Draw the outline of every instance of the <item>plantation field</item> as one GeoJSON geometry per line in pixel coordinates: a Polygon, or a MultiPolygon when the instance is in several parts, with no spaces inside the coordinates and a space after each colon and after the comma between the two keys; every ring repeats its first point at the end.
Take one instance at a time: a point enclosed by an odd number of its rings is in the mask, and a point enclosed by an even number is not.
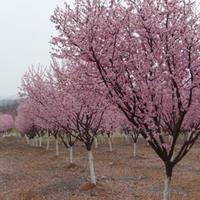
{"type": "MultiPolygon", "coordinates": [[[[45,142],[42,147],[33,147],[26,144],[24,139],[13,137],[9,138],[2,138],[0,141],[0,193],[2,200],[144,200],[158,200],[162,199],[163,181],[164,170],[162,164],[150,147],[148,147],[141,138],[138,145],[138,156],[133,159],[133,144],[127,145],[122,138],[116,138],[113,142],[113,152],[109,152],[108,144],[100,144],[97,151],[94,148],[94,156],[95,168],[98,182],[97,187],[92,188],[92,185],[87,184],[89,180],[89,170],[88,166],[87,153],[84,147],[80,144],[76,144],[74,150],[74,165],[69,165],[68,151],[60,144],[60,157],[55,156],[55,149],[53,140],[48,153],[45,148],[45,142]]],[[[178,165],[175,169],[172,181],[172,200],[200,200],[200,153],[199,143],[197,143],[188,154],[178,165]]]]}

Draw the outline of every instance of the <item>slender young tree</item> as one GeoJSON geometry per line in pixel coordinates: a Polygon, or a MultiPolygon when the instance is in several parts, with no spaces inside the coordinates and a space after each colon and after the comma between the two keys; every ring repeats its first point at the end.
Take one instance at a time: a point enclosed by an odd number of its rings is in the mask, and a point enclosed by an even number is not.
{"type": "Polygon", "coordinates": [[[27,100],[20,103],[17,109],[17,115],[15,119],[15,127],[19,132],[22,136],[25,136],[27,143],[28,144],[35,145],[35,139],[37,134],[35,132],[34,118],[31,111],[32,105],[30,100],[27,100]],[[28,116],[30,117],[27,117],[28,116]]]}
{"type": "Polygon", "coordinates": [[[55,77],[57,77],[57,82],[59,90],[59,96],[63,95],[62,96],[63,102],[63,109],[68,111],[68,125],[67,129],[63,126],[66,131],[71,130],[69,133],[70,135],[84,144],[88,152],[89,165],[90,171],[91,183],[96,184],[96,177],[94,168],[92,148],[93,143],[99,132],[101,125],[104,113],[107,106],[107,103],[104,95],[100,95],[100,91],[96,89],[96,85],[92,83],[93,79],[89,81],[86,73],[82,73],[80,66],[74,66],[69,71],[69,68],[65,69],[61,69],[54,65],[55,77]]]}

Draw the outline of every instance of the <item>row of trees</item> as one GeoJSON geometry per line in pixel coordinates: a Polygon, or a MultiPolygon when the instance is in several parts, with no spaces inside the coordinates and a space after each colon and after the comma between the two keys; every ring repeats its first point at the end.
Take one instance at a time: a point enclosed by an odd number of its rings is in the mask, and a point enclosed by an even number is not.
{"type": "Polygon", "coordinates": [[[2,114],[1,112],[0,117],[0,134],[3,135],[4,135],[11,131],[14,127],[14,120],[12,116],[13,115],[7,114],[2,114]]]}
{"type": "Polygon", "coordinates": [[[56,132],[61,132],[66,135],[70,146],[77,140],[83,142],[88,152],[90,165],[91,181],[96,184],[93,165],[92,145],[96,136],[103,132],[108,134],[120,126],[120,122],[125,120],[131,125],[131,129],[124,126],[124,131],[128,132],[140,133],[164,164],[165,168],[165,186],[163,196],[163,200],[169,200],[171,177],[175,166],[190,150],[198,138],[200,129],[200,55],[200,24],[199,17],[194,8],[194,2],[185,0],[139,0],[135,1],[129,0],[120,1],[116,0],[76,0],[72,8],[66,3],[64,8],[56,8],[51,19],[59,33],[51,39],[53,60],[51,68],[47,72],[30,70],[23,78],[22,92],[26,97],[32,111],[38,118],[42,127],[52,129],[56,132]],[[181,145],[177,145],[177,140],[184,135],[181,145]],[[114,119],[115,123],[108,124],[114,119]],[[169,142],[166,136],[170,136],[169,142]]]}
{"type": "MultiPolygon", "coordinates": [[[[105,134],[108,136],[109,140],[110,151],[112,151],[111,135],[115,132],[123,129],[134,138],[133,126],[125,117],[122,112],[118,111],[115,106],[113,106],[107,97],[107,93],[102,90],[101,85],[97,85],[93,83],[93,79],[89,79],[86,74],[81,72],[79,66],[70,68],[71,67],[60,67],[55,61],[52,66],[51,72],[42,71],[41,69],[35,70],[32,69],[24,76],[22,86],[22,93],[27,96],[26,101],[22,102],[18,109],[18,114],[16,118],[16,125],[19,131],[31,139],[32,138],[40,137],[47,133],[55,137],[56,143],[56,155],[58,155],[58,139],[62,141],[64,145],[69,151],[71,164],[73,161],[72,153],[73,145],[78,141],[83,143],[88,153],[90,171],[91,183],[96,184],[96,178],[94,170],[92,147],[94,142],[97,142],[97,136],[105,134]]],[[[47,142],[47,150],[49,147],[49,142],[47,142]]]]}

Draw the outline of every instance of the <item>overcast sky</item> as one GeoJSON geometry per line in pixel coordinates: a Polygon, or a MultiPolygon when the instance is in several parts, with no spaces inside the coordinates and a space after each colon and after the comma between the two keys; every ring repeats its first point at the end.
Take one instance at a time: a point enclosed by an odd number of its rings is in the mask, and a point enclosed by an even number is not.
{"type": "Polygon", "coordinates": [[[49,42],[50,38],[55,32],[54,25],[49,21],[50,16],[53,12],[54,8],[58,5],[63,6],[64,0],[0,0],[0,45],[0,97],[5,96],[17,95],[18,89],[20,85],[20,81],[22,76],[29,66],[34,65],[42,64],[47,66],[50,62],[50,53],[49,55],[50,47],[49,42]]]}

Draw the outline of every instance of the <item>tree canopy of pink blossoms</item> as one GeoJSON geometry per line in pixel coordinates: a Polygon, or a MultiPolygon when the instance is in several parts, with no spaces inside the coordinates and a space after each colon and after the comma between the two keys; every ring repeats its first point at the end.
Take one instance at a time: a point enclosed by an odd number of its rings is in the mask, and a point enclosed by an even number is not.
{"type": "Polygon", "coordinates": [[[83,71],[87,71],[88,75],[102,81],[109,95],[112,100],[147,141],[156,153],[164,163],[166,170],[166,179],[165,184],[164,199],[168,200],[170,191],[169,187],[174,166],[187,154],[199,136],[200,126],[200,66],[200,58],[199,54],[200,48],[200,20],[199,16],[195,11],[193,1],[177,0],[141,0],[135,1],[127,0],[123,1],[111,0],[104,1],[98,0],[77,0],[73,8],[66,3],[63,9],[57,7],[51,19],[58,31],[58,35],[52,38],[53,52],[53,56],[66,60],[70,63],[76,64],[82,64],[83,71]],[[180,148],[176,149],[177,140],[184,131],[186,136],[180,148]],[[166,139],[165,135],[170,135],[171,139],[170,144],[166,139]]]}
{"type": "Polygon", "coordinates": [[[20,132],[20,134],[24,135],[24,134],[28,136],[31,131],[31,130],[34,125],[34,119],[32,114],[31,111],[33,109],[31,104],[30,101],[24,101],[18,106],[17,111],[17,115],[15,121],[15,125],[16,129],[20,132]]]}
{"type": "Polygon", "coordinates": [[[9,131],[14,128],[14,122],[13,117],[9,114],[0,114],[0,133],[5,133],[9,131]]]}
{"type": "Polygon", "coordinates": [[[31,102],[30,114],[34,119],[34,124],[36,124],[40,127],[50,127],[47,129],[55,129],[56,128],[64,144],[67,146],[67,141],[65,143],[63,133],[67,136],[70,148],[74,143],[73,141],[78,140],[84,144],[88,152],[89,158],[91,177],[91,182],[96,185],[96,180],[94,172],[93,162],[92,147],[95,137],[99,134],[105,110],[107,109],[110,103],[107,99],[107,93],[102,91],[102,84],[94,84],[95,79],[90,79],[86,73],[82,73],[81,65],[72,65],[68,62],[67,65],[61,66],[54,59],[50,71],[35,70],[31,69],[27,72],[23,78],[22,85],[22,91],[21,91],[25,98],[31,102]]]}

